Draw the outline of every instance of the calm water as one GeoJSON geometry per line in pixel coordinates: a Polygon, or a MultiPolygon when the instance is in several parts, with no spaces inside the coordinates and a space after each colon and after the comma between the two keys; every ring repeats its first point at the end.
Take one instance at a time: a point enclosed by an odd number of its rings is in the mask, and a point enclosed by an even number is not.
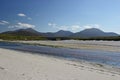
{"type": "Polygon", "coordinates": [[[116,52],[112,52],[100,51],[86,50],[74,49],[60,48],[56,48],[44,46],[40,46],[28,45],[16,43],[0,42],[0,48],[4,48],[18,50],[32,52],[40,54],[45,54],[50,55],[59,56],[71,59],[75,58],[76,59],[80,59],[84,60],[89,61],[100,63],[105,63],[103,64],[111,65],[117,67],[119,67],[120,69],[120,53],[116,52]]]}

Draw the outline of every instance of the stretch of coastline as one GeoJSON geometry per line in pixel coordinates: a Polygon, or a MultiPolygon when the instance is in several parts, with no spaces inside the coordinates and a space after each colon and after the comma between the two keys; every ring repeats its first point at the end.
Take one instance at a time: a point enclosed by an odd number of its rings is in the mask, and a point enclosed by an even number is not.
{"type": "Polygon", "coordinates": [[[0,48],[0,80],[119,80],[120,78],[120,74],[116,73],[118,74],[113,73],[108,70],[107,70],[102,67],[98,66],[94,66],[84,62],[78,62],[70,61],[58,58],[47,56],[34,54],[30,54],[27,52],[16,51],[12,50],[4,49],[0,48]]]}
{"type": "MultiPolygon", "coordinates": [[[[10,49],[0,48],[0,80],[119,80],[120,78],[120,70],[119,68],[115,68],[111,66],[98,64],[80,60],[81,61],[72,61],[64,58],[51,56],[42,54],[33,54],[33,52],[29,52],[13,50],[10,49]]],[[[120,42],[108,41],[84,41],[70,40],[66,40],[64,41],[12,41],[12,42],[28,44],[35,45],[41,45],[55,47],[57,48],[58,47],[73,48],[91,50],[99,50],[104,51],[117,52],[119,53],[120,42]]]]}

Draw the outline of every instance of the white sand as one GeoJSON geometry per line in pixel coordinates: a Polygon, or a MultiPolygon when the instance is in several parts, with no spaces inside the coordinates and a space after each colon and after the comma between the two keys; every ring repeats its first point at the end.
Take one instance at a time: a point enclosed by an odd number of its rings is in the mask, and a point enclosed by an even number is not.
{"type": "Polygon", "coordinates": [[[0,48],[0,80],[120,80],[120,75],[118,74],[114,74],[109,72],[103,69],[101,70],[100,71],[99,67],[95,67],[85,63],[79,62],[81,63],[66,60],[62,59],[60,59],[48,56],[28,54],[23,52],[16,51],[4,49],[0,48]]]}

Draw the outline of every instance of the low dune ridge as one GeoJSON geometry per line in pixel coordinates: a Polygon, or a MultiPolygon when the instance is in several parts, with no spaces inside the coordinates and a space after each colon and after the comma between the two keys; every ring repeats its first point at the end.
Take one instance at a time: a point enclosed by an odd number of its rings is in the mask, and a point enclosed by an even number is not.
{"type": "MultiPolygon", "coordinates": [[[[87,62],[81,62],[83,61],[78,62],[66,60],[64,59],[47,56],[43,55],[31,54],[30,53],[17,51],[5,49],[0,48],[0,80],[119,80],[120,78],[120,74],[118,73],[112,72],[106,69],[105,69],[100,65],[99,64],[95,66],[95,65],[88,64],[87,62]]],[[[114,72],[114,69],[113,70],[114,72]]]]}

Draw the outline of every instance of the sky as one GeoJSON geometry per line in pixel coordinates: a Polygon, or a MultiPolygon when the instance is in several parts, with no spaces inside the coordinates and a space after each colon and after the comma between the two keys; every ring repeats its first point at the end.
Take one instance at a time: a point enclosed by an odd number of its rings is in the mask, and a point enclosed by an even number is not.
{"type": "Polygon", "coordinates": [[[120,0],[0,0],[0,32],[2,32],[10,30],[14,30],[24,28],[32,28],[40,32],[55,32],[59,30],[65,30],[74,32],[78,32],[85,29],[90,28],[98,28],[106,32],[115,32],[120,34],[120,29],[119,31],[120,25],[120,0]]]}

